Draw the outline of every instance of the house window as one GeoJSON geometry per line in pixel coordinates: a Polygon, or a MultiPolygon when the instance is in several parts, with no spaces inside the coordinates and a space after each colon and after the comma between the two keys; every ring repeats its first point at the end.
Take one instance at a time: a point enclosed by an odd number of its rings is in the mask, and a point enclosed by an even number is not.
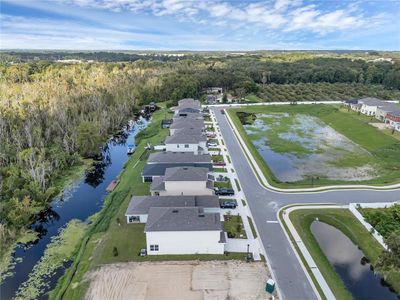
{"type": "Polygon", "coordinates": [[[159,251],[159,245],[150,245],[150,251],[159,251]]]}
{"type": "Polygon", "coordinates": [[[129,223],[136,223],[140,222],[140,217],[138,216],[129,216],[129,223]]]}
{"type": "Polygon", "coordinates": [[[185,144],[184,146],[185,148],[189,148],[189,144],[185,144]]]}
{"type": "Polygon", "coordinates": [[[180,146],[181,145],[177,144],[177,148],[180,148],[180,146]]]}

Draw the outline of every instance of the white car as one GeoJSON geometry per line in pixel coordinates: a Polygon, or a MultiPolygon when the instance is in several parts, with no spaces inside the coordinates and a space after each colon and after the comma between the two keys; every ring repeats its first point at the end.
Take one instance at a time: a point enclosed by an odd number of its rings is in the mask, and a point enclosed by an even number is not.
{"type": "Polygon", "coordinates": [[[217,145],[217,143],[211,142],[207,144],[209,147],[216,147],[217,145]]]}

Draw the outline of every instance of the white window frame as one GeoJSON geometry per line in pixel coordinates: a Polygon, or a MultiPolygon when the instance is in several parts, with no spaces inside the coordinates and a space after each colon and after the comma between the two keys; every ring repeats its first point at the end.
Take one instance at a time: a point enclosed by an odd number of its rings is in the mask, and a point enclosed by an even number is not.
{"type": "Polygon", "coordinates": [[[157,244],[153,244],[155,245],[150,245],[150,251],[159,251],[159,245],[157,244]]]}

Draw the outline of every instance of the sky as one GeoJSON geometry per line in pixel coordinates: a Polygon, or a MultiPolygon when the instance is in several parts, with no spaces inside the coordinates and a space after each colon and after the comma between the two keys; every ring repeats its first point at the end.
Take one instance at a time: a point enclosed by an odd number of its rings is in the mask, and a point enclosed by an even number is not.
{"type": "Polygon", "coordinates": [[[73,0],[0,0],[0,49],[113,50],[221,50],[238,51],[261,50],[330,50],[335,49],[358,50],[400,50],[400,0],[250,0],[244,1],[232,0],[73,0]]]}

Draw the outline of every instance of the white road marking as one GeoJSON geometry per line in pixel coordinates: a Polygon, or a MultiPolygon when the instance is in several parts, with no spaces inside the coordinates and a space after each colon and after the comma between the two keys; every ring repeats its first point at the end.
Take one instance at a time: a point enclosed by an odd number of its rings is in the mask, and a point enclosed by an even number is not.
{"type": "Polygon", "coordinates": [[[280,223],[276,220],[267,220],[266,223],[271,223],[276,224],[280,223]]]}

